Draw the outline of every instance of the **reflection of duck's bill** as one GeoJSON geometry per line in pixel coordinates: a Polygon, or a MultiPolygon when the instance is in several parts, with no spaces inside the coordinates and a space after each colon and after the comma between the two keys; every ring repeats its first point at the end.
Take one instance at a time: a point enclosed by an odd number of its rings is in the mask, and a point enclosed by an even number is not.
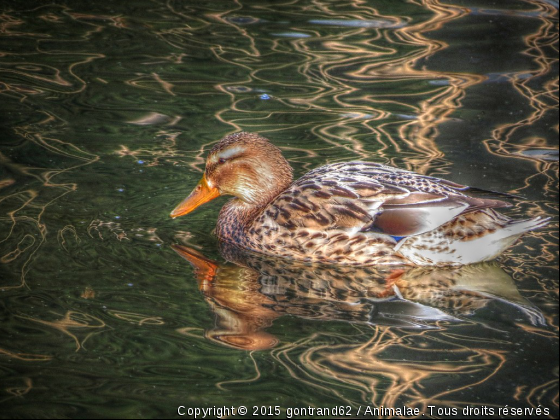
{"type": "Polygon", "coordinates": [[[201,281],[211,281],[215,276],[219,265],[214,261],[206,257],[194,249],[181,245],[175,244],[171,246],[174,251],[190,263],[193,268],[198,280],[201,281]]]}

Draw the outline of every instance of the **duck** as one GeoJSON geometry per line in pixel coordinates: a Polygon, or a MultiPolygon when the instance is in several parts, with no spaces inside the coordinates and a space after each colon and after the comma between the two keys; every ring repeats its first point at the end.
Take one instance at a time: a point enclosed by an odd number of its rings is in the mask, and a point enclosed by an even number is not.
{"type": "Polygon", "coordinates": [[[361,266],[376,265],[405,265],[438,266],[474,264],[495,259],[526,233],[547,225],[549,218],[543,217],[521,220],[513,219],[495,210],[512,206],[509,202],[486,195],[476,196],[476,189],[447,180],[425,175],[375,162],[357,161],[332,163],[313,169],[294,182],[292,168],[278,147],[265,137],[255,133],[238,132],[226,136],[212,147],[208,155],[203,176],[191,193],[175,207],[169,216],[176,218],[188,214],[198,207],[220,196],[233,196],[222,208],[218,215],[215,233],[219,241],[235,245],[250,251],[274,257],[312,263],[361,266]]]}

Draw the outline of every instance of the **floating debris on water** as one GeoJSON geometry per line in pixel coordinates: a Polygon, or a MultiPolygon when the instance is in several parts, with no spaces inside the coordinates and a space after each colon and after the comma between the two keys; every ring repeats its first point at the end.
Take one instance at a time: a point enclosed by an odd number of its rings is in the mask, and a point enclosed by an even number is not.
{"type": "Polygon", "coordinates": [[[341,114],[341,117],[347,118],[358,119],[369,119],[374,117],[374,115],[373,114],[365,113],[353,112],[349,112],[351,113],[347,113],[341,114]]]}
{"type": "Polygon", "coordinates": [[[379,19],[374,20],[370,19],[366,20],[353,19],[355,20],[335,19],[312,19],[308,23],[321,25],[334,26],[356,27],[365,28],[400,28],[406,26],[406,23],[400,20],[389,20],[379,19]]]}
{"type": "Polygon", "coordinates": [[[296,38],[308,38],[312,36],[309,34],[298,32],[281,32],[279,33],[272,33],[271,35],[279,37],[296,38]]]}
{"type": "Polygon", "coordinates": [[[451,83],[450,82],[448,79],[433,79],[435,80],[431,80],[428,82],[430,85],[441,86],[447,86],[451,83]]]}
{"type": "Polygon", "coordinates": [[[265,23],[266,21],[255,17],[249,16],[233,16],[231,17],[226,17],[226,21],[236,24],[241,25],[249,25],[259,23],[265,23]]]}
{"type": "Polygon", "coordinates": [[[559,161],[559,150],[547,149],[528,149],[519,153],[525,156],[543,160],[548,161],[559,161]]]}
{"type": "Polygon", "coordinates": [[[128,121],[128,123],[138,125],[148,125],[167,124],[173,121],[175,123],[179,121],[175,120],[175,122],[170,116],[156,112],[151,112],[138,119],[134,120],[128,121]]]}
{"type": "Polygon", "coordinates": [[[418,116],[417,115],[403,114],[393,114],[396,116],[406,120],[417,120],[418,118],[418,116]]]}

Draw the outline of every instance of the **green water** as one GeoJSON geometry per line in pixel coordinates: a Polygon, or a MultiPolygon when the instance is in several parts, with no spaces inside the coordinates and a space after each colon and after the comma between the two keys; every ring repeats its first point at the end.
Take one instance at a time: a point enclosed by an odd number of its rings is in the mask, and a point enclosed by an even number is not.
{"type": "Polygon", "coordinates": [[[367,407],[412,407],[428,418],[442,418],[471,407],[476,418],[511,418],[502,408],[543,409],[552,419],[558,416],[558,4],[557,0],[480,1],[466,0],[364,1],[215,1],[55,2],[2,0],[0,8],[0,414],[3,418],[62,417],[177,417],[177,409],[247,406],[249,418],[257,407],[279,407],[281,417],[309,414],[288,409],[348,407],[352,416],[370,416],[367,407]],[[457,270],[409,271],[394,284],[388,271],[311,268],[224,251],[211,234],[223,198],[173,221],[168,214],[200,179],[206,153],[215,141],[237,130],[257,131],[280,146],[298,175],[324,163],[354,159],[373,160],[483,188],[522,196],[506,214],[515,217],[552,216],[552,224],[528,235],[493,264],[457,270]],[[215,275],[194,270],[172,245],[193,248],[210,260],[215,275]]]}

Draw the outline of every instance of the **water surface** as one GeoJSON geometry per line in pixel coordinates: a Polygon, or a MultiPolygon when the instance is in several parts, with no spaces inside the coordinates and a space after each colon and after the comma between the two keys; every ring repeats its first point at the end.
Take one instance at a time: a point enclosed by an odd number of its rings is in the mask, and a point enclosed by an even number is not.
{"type": "Polygon", "coordinates": [[[537,0],[488,1],[466,0],[379,1],[181,2],[176,1],[90,2],[3,1],[0,6],[0,409],[1,417],[175,417],[179,406],[205,408],[246,405],[251,416],[254,406],[278,406],[283,418],[294,408],[348,407],[354,417],[369,407],[413,407],[429,418],[468,414],[483,418],[512,417],[500,408],[541,409],[551,419],[558,415],[558,1],[537,0]],[[211,234],[223,198],[186,217],[171,221],[169,213],[200,179],[206,153],[215,141],[237,130],[257,131],[281,147],[298,175],[324,163],[354,159],[373,160],[483,188],[520,195],[506,214],[518,218],[546,215],[554,219],[548,227],[528,235],[494,263],[454,270],[353,270],[293,265],[222,249],[211,234]]]}

